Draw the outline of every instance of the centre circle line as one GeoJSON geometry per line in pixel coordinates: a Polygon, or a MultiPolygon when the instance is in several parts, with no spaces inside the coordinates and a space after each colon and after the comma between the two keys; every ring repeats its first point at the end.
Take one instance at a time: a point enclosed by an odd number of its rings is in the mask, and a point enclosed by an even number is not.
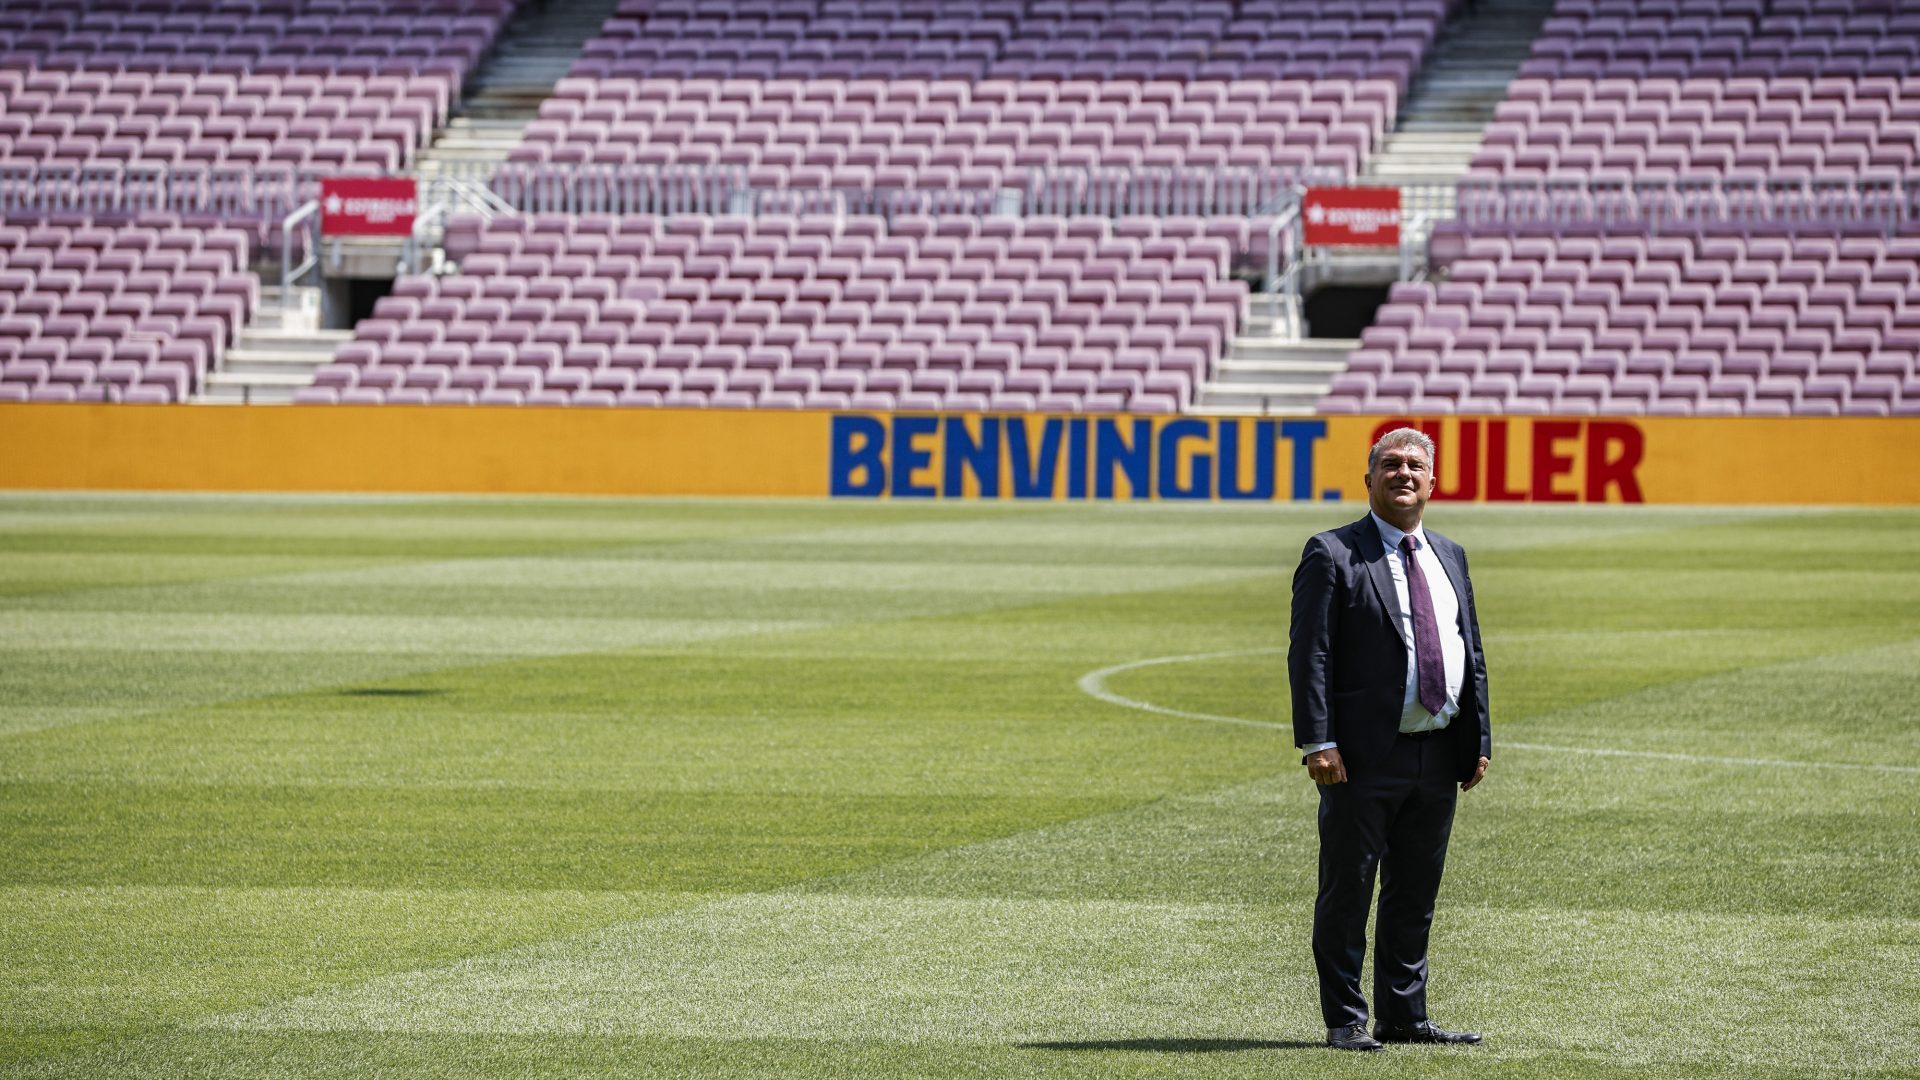
{"type": "MultiPolygon", "coordinates": [[[[1176,709],[1124,696],[1109,689],[1106,681],[1113,675],[1150,667],[1258,655],[1270,655],[1286,651],[1279,647],[1258,648],[1146,658],[1106,667],[1085,674],[1078,681],[1079,689],[1093,698],[1124,708],[1173,717],[1285,731],[1291,731],[1291,724],[1176,709]]],[[[1829,762],[1721,756],[1598,747],[1576,747],[1501,740],[1498,746],[1526,751],[1602,757],[1620,757],[1733,766],[1845,770],[1920,776],[1920,767],[1882,764],[1829,762]]]]}
{"type": "Polygon", "coordinates": [[[1082,676],[1078,683],[1080,689],[1092,697],[1122,707],[1176,717],[1278,730],[1291,730],[1291,724],[1179,710],[1125,697],[1106,689],[1106,678],[1126,671],[1155,666],[1215,659],[1278,653],[1281,649],[1273,647],[1150,658],[1107,667],[1082,676]]]}

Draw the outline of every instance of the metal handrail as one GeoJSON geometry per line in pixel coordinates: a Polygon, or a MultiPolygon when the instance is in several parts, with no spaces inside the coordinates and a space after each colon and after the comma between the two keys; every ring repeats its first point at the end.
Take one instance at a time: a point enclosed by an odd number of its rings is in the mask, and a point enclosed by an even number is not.
{"type": "Polygon", "coordinates": [[[1286,338],[1297,341],[1303,332],[1303,319],[1299,289],[1301,234],[1297,227],[1300,215],[1300,193],[1296,191],[1293,201],[1280,209],[1268,227],[1268,259],[1266,271],[1265,291],[1275,305],[1285,309],[1286,338]],[[1280,237],[1283,232],[1289,237],[1284,274],[1280,254],[1280,237]]]}
{"type": "Polygon", "coordinates": [[[1401,282],[1414,280],[1414,262],[1417,252],[1423,252],[1432,229],[1433,217],[1429,212],[1422,211],[1414,215],[1410,222],[1402,222],[1399,247],[1400,265],[1398,278],[1401,282]]]}
{"type": "Polygon", "coordinates": [[[450,215],[452,204],[451,200],[439,199],[422,209],[416,202],[416,214],[411,231],[402,245],[400,265],[405,273],[418,274],[424,271],[421,261],[421,252],[430,249],[429,238],[432,232],[431,224],[450,215]]]}
{"type": "Polygon", "coordinates": [[[320,260],[317,225],[320,203],[316,200],[303,204],[282,220],[280,227],[281,235],[281,301],[284,308],[292,307],[292,291],[296,282],[308,272],[317,270],[320,260]],[[293,263],[293,237],[300,224],[312,218],[314,235],[308,242],[306,259],[296,268],[293,263]]]}
{"type": "Polygon", "coordinates": [[[206,214],[235,220],[254,219],[277,220],[314,195],[323,174],[317,172],[222,165],[153,165],[142,163],[111,162],[77,165],[32,161],[14,161],[0,164],[0,212],[73,212],[91,215],[134,215],[149,212],[206,214]]]}
{"type": "MultiPolygon", "coordinates": [[[[1696,220],[1855,224],[1892,229],[1920,220],[1920,180],[1903,175],[1839,176],[1681,175],[1649,178],[1573,174],[1541,177],[1470,176],[1452,181],[1425,178],[1399,183],[1405,207],[1474,224],[1592,222],[1657,228],[1696,220]]],[[[441,166],[446,179],[422,181],[460,187],[500,212],[727,213],[773,212],[812,197],[858,211],[947,214],[1006,213],[1002,195],[977,191],[753,188],[741,167],[452,163],[441,166]]],[[[73,212],[93,215],[171,212],[276,222],[316,196],[321,171],[222,165],[64,164],[17,160],[0,164],[0,212],[73,212]]],[[[1197,212],[1259,217],[1271,210],[1293,186],[1386,186],[1377,178],[1347,176],[1334,169],[1121,167],[1105,168],[1052,167],[1016,187],[1025,213],[1160,214],[1197,212]]]]}
{"type": "Polygon", "coordinates": [[[478,213],[488,218],[515,212],[515,208],[485,184],[454,177],[446,177],[442,185],[446,191],[462,200],[478,213]]]}

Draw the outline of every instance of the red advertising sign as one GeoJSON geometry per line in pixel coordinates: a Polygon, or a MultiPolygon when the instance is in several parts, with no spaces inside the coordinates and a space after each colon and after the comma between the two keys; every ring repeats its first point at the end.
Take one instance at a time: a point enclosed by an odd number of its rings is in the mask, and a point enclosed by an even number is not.
{"type": "Polygon", "coordinates": [[[1401,204],[1399,188],[1309,188],[1301,205],[1305,226],[1304,242],[1309,245],[1376,246],[1396,246],[1399,242],[1401,204]]]}
{"type": "Polygon", "coordinates": [[[411,234],[416,214],[417,184],[412,178],[332,178],[321,181],[321,233],[327,236],[406,236],[411,234]]]}

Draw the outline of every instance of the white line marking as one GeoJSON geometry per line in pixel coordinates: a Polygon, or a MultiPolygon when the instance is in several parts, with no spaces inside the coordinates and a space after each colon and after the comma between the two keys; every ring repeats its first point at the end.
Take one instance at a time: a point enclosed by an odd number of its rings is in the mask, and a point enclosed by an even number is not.
{"type": "MultiPolygon", "coordinates": [[[[1145,667],[1282,652],[1277,646],[1260,648],[1149,658],[1107,667],[1082,676],[1077,685],[1085,694],[1113,705],[1173,717],[1286,731],[1291,731],[1291,724],[1180,710],[1122,696],[1107,689],[1106,680],[1116,674],[1145,667]]],[[[1734,757],[1593,747],[1572,747],[1502,740],[1499,747],[1538,752],[1594,756],[1636,758],[1692,763],[1740,766],[1846,770],[1913,775],[1920,774],[1920,767],[1877,764],[1824,762],[1780,759],[1734,757]]]]}
{"type": "Polygon", "coordinates": [[[1734,757],[1588,747],[1565,747],[1509,741],[1501,741],[1501,747],[1544,752],[1581,754],[1590,756],[1632,757],[1693,763],[1790,768],[1828,769],[1910,774],[1920,774],[1920,767],[1877,764],[1734,757]]]}
{"type": "Polygon", "coordinates": [[[1165,707],[1124,697],[1106,689],[1105,682],[1109,676],[1130,670],[1151,666],[1279,652],[1277,648],[1254,649],[1152,658],[1113,666],[1089,673],[1078,680],[1079,689],[1093,697],[1123,707],[1177,717],[1279,730],[1291,730],[1291,726],[1274,722],[1185,711],[1165,707]]]}

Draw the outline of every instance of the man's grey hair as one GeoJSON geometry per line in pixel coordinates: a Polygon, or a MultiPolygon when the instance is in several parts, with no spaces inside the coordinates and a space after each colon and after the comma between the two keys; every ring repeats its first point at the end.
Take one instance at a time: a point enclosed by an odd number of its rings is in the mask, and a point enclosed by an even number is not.
{"type": "Polygon", "coordinates": [[[1370,474],[1376,467],[1380,454],[1387,449],[1416,446],[1424,451],[1431,465],[1435,459],[1435,445],[1430,437],[1420,430],[1409,427],[1402,427],[1387,432],[1374,444],[1369,453],[1367,465],[1367,470],[1370,474]]]}

